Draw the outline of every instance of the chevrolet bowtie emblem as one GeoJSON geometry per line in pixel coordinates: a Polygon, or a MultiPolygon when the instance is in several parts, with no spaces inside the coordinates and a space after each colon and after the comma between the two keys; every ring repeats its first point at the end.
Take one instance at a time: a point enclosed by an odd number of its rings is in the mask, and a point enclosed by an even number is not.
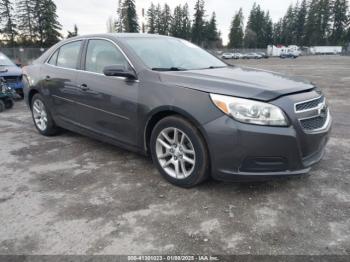
{"type": "Polygon", "coordinates": [[[325,117],[327,113],[327,108],[328,108],[326,104],[324,103],[323,103],[319,105],[318,110],[318,115],[322,116],[320,117],[325,117]]]}

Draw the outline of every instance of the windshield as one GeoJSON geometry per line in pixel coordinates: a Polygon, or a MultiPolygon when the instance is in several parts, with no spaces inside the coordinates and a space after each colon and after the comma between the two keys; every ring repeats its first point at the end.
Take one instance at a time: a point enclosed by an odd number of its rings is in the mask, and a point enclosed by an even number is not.
{"type": "Polygon", "coordinates": [[[13,66],[14,64],[11,60],[4,55],[0,53],[0,66],[13,66]]]}
{"type": "Polygon", "coordinates": [[[124,40],[150,69],[157,70],[194,70],[210,68],[226,67],[227,65],[214,56],[195,45],[187,41],[174,38],[129,38],[124,40]]]}

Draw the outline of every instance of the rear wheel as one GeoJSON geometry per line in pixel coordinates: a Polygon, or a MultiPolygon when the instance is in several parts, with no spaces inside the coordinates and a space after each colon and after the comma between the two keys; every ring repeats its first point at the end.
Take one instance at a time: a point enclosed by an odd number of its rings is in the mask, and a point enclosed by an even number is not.
{"type": "Polygon", "coordinates": [[[204,181],[209,175],[209,158],[205,142],[198,130],[189,122],[183,118],[178,116],[171,116],[163,119],[157,124],[153,130],[150,143],[152,158],[157,168],[166,180],[175,185],[187,188],[192,187],[204,181]]]}
{"type": "Polygon", "coordinates": [[[10,109],[14,106],[14,102],[13,99],[8,99],[5,101],[5,105],[6,109],[10,109]]]}
{"type": "Polygon", "coordinates": [[[59,130],[57,126],[55,124],[52,117],[50,112],[44,101],[44,100],[40,94],[35,94],[32,99],[31,107],[32,111],[32,115],[35,126],[39,132],[41,134],[45,136],[51,136],[57,134],[59,130]]]}

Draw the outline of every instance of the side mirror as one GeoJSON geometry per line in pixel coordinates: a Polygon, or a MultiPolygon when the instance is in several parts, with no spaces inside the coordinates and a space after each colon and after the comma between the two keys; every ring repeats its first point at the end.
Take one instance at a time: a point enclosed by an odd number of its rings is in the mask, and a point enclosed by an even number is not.
{"type": "Polygon", "coordinates": [[[137,78],[135,72],[124,65],[112,65],[110,66],[106,66],[103,71],[104,75],[108,76],[125,77],[129,79],[135,79],[137,78]]]}

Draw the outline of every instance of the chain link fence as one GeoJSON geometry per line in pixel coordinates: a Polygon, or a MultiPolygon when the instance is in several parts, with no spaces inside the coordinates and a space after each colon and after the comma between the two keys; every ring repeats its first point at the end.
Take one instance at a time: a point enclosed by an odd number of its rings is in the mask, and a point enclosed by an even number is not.
{"type": "Polygon", "coordinates": [[[47,49],[41,48],[0,48],[0,53],[2,53],[9,57],[11,60],[17,64],[26,65],[30,64],[36,59],[42,55],[46,50],[47,49]]]}

